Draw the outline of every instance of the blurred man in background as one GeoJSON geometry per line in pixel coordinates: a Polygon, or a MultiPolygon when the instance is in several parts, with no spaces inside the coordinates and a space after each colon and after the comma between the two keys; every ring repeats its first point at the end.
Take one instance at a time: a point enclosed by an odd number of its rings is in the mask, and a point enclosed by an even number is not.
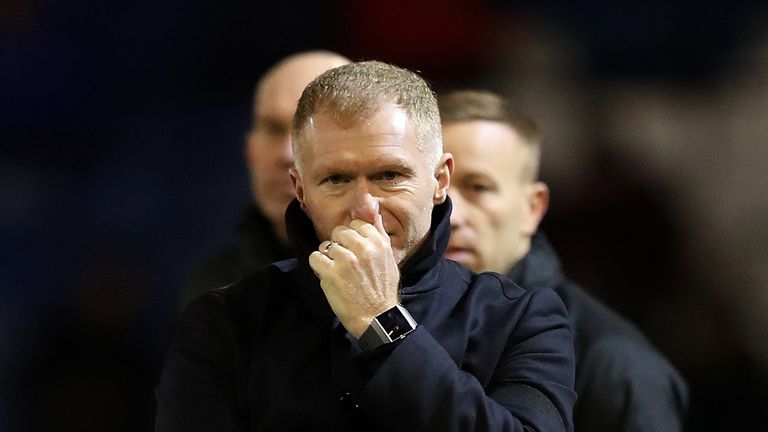
{"type": "Polygon", "coordinates": [[[291,126],[297,103],[305,86],[313,79],[328,69],[348,63],[348,59],[336,53],[325,51],[312,51],[294,54],[282,60],[270,68],[258,82],[254,93],[252,126],[245,138],[244,153],[251,180],[253,203],[244,210],[239,228],[240,241],[238,245],[219,252],[208,259],[190,275],[181,297],[184,303],[202,292],[231,283],[267,264],[287,258],[291,255],[289,250],[284,217],[285,209],[295,195],[288,171],[293,166],[294,160],[291,144],[291,126]]]}
{"type": "Polygon", "coordinates": [[[508,102],[493,93],[474,91],[457,91],[443,96],[439,99],[445,150],[455,155],[456,165],[450,192],[454,207],[451,219],[451,238],[445,255],[477,272],[492,271],[502,273],[526,289],[545,287],[554,289],[565,302],[574,334],[577,362],[576,389],[579,396],[574,411],[575,431],[682,431],[688,398],[687,386],[679,374],[632,324],[565,278],[554,250],[537,228],[548,207],[549,193],[547,185],[537,180],[541,137],[537,126],[529,117],[510,106],[508,102]]]}

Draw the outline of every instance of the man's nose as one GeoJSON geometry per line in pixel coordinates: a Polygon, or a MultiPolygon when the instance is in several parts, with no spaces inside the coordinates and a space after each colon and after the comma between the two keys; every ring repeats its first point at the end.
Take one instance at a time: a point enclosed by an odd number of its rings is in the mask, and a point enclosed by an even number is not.
{"type": "Polygon", "coordinates": [[[461,193],[450,191],[449,195],[452,205],[452,209],[450,219],[451,228],[456,229],[466,223],[466,214],[465,209],[466,203],[464,199],[461,195],[461,193]]]}
{"type": "Polygon", "coordinates": [[[277,162],[282,165],[293,165],[294,159],[291,137],[290,133],[283,135],[280,144],[280,148],[277,154],[277,162]]]}
{"type": "Polygon", "coordinates": [[[374,223],[375,217],[379,212],[379,198],[373,195],[365,184],[361,184],[355,188],[350,210],[350,215],[352,219],[359,219],[372,224],[374,223]]]}

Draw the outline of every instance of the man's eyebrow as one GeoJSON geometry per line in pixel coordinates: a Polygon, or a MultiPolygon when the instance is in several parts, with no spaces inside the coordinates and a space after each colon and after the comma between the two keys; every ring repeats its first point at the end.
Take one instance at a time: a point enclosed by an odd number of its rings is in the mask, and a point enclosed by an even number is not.
{"type": "Polygon", "coordinates": [[[355,175],[353,171],[331,164],[326,165],[318,167],[315,171],[313,177],[314,179],[319,181],[331,176],[337,176],[352,177],[355,175]]]}
{"type": "Polygon", "coordinates": [[[499,185],[499,180],[487,174],[483,173],[468,173],[465,175],[455,177],[455,183],[453,177],[451,182],[458,186],[465,186],[471,183],[478,182],[499,185]]]}
{"type": "MultiPolygon", "coordinates": [[[[396,171],[408,175],[412,175],[416,172],[414,167],[407,160],[396,160],[392,161],[389,161],[377,166],[371,172],[367,172],[366,175],[374,175],[389,171],[396,171]]],[[[332,164],[327,164],[329,165],[319,167],[316,172],[318,177],[323,178],[333,175],[347,176],[352,177],[361,173],[354,170],[332,164]]]]}
{"type": "Polygon", "coordinates": [[[398,171],[403,172],[407,174],[411,174],[415,172],[415,169],[407,161],[401,160],[394,161],[388,162],[381,166],[377,167],[377,172],[390,171],[398,171]]]}
{"type": "Polygon", "coordinates": [[[267,115],[260,115],[255,117],[255,124],[261,126],[265,126],[279,128],[283,128],[283,123],[277,118],[273,116],[267,115]]]}
{"type": "Polygon", "coordinates": [[[486,173],[480,172],[472,172],[463,176],[464,179],[471,180],[476,180],[481,179],[479,180],[487,179],[491,179],[493,178],[486,173]]]}

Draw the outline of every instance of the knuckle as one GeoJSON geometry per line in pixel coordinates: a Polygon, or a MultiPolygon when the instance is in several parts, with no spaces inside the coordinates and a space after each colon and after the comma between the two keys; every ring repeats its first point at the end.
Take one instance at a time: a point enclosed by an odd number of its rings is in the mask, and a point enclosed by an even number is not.
{"type": "Polygon", "coordinates": [[[380,235],[375,235],[372,240],[378,248],[384,248],[389,246],[389,239],[384,237],[380,235]]]}
{"type": "Polygon", "coordinates": [[[373,257],[377,255],[378,249],[371,243],[365,243],[362,247],[361,249],[362,253],[365,257],[373,257]]]}
{"type": "Polygon", "coordinates": [[[336,234],[337,238],[337,242],[338,241],[343,244],[348,244],[352,241],[354,240],[354,236],[351,234],[353,233],[348,230],[342,230],[344,231],[340,231],[336,234]]]}
{"type": "Polygon", "coordinates": [[[332,239],[336,239],[343,230],[343,227],[339,226],[336,226],[332,231],[331,235],[332,239]]]}

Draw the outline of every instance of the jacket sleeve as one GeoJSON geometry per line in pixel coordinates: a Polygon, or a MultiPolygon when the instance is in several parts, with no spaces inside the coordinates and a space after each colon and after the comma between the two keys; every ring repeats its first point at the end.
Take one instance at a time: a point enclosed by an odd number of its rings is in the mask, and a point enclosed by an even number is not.
{"type": "Polygon", "coordinates": [[[688,400],[688,390],[684,380],[667,361],[648,346],[633,339],[618,336],[603,339],[589,348],[584,356],[578,382],[580,393],[575,420],[581,429],[599,432],[604,431],[639,432],[679,432],[683,430],[688,400]]]}
{"type": "Polygon", "coordinates": [[[527,304],[513,329],[488,385],[484,387],[474,375],[460,369],[443,347],[422,325],[400,343],[377,368],[371,379],[358,395],[362,408],[386,424],[404,430],[437,431],[572,431],[571,413],[575,399],[573,343],[564,305],[552,290],[529,290],[518,300],[527,304]]]}
{"type": "Polygon", "coordinates": [[[195,431],[210,431],[237,432],[245,430],[242,419],[238,412],[235,385],[235,372],[234,336],[232,328],[225,317],[225,306],[222,296],[212,291],[192,301],[184,310],[175,336],[167,355],[160,382],[156,389],[157,409],[155,428],[156,432],[195,431]]]}

